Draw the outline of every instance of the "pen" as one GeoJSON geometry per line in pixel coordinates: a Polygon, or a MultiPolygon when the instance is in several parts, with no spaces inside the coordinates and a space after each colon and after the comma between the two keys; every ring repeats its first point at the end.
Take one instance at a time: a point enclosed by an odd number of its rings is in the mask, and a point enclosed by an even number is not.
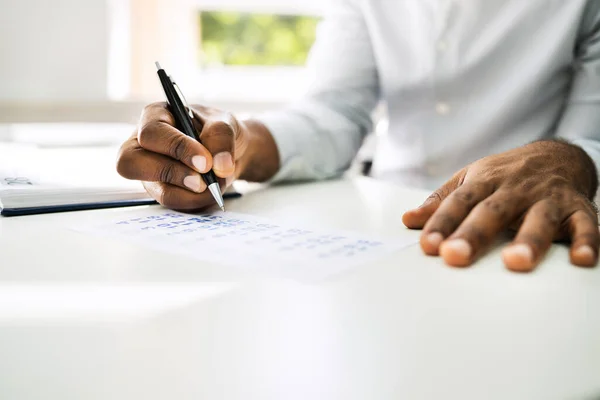
{"type": "MultiPolygon", "coordinates": [[[[177,128],[183,133],[192,138],[200,142],[200,138],[198,133],[193,124],[194,115],[180,89],[173,79],[167,75],[158,62],[156,62],[157,72],[169,104],[169,108],[175,119],[177,128]]],[[[211,170],[201,175],[207,185],[209,190],[216,201],[221,210],[225,211],[223,197],[216,177],[213,171],[211,170]]]]}

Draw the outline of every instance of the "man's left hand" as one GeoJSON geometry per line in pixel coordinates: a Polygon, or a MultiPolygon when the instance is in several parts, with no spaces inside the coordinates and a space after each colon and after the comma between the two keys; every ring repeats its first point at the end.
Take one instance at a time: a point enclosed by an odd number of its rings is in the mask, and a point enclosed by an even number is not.
{"type": "Polygon", "coordinates": [[[440,255],[447,264],[454,266],[467,266],[473,263],[501,232],[510,229],[517,231],[514,241],[503,250],[502,255],[504,262],[509,269],[516,271],[532,271],[541,260],[553,241],[570,241],[570,259],[572,264],[583,266],[596,266],[600,241],[597,212],[593,201],[597,188],[597,173],[591,158],[579,147],[560,141],[549,140],[536,142],[504,153],[483,158],[469,165],[455,174],[453,178],[432,194],[419,208],[406,212],[403,216],[403,223],[410,229],[423,229],[420,241],[423,251],[429,255],[440,255]]]}

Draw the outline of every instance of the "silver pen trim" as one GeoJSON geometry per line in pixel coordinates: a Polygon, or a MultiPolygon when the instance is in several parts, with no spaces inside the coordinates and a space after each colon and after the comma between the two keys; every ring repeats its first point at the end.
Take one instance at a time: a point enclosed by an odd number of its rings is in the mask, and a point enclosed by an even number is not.
{"type": "Polygon", "coordinates": [[[218,183],[213,183],[208,186],[208,188],[215,199],[218,205],[221,209],[221,210],[225,211],[224,204],[224,200],[222,196],[220,188],[218,183]]]}

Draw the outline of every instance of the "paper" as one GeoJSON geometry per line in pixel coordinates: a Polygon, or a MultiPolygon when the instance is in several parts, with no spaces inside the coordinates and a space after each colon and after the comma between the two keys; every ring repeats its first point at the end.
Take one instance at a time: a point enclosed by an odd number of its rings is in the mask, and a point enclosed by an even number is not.
{"type": "Polygon", "coordinates": [[[139,181],[127,180],[119,175],[115,167],[115,160],[116,149],[107,147],[92,148],[42,149],[32,146],[8,144],[0,144],[0,208],[14,209],[48,207],[85,204],[138,201],[152,201],[139,181]]]}
{"type": "Polygon", "coordinates": [[[111,147],[95,147],[55,148],[47,149],[24,145],[0,143],[0,190],[59,190],[63,191],[67,189],[95,191],[101,188],[115,188],[119,190],[144,190],[139,181],[126,180],[118,174],[115,167],[115,157],[118,149],[111,147]]]}
{"type": "Polygon", "coordinates": [[[257,217],[229,212],[217,212],[207,215],[194,215],[153,208],[132,212],[124,212],[107,221],[104,215],[103,221],[77,227],[76,230],[109,237],[123,242],[128,241],[153,249],[187,256],[202,261],[265,272],[280,276],[305,280],[321,279],[354,266],[373,262],[414,242],[398,238],[379,239],[346,232],[327,232],[283,224],[257,217]]]}

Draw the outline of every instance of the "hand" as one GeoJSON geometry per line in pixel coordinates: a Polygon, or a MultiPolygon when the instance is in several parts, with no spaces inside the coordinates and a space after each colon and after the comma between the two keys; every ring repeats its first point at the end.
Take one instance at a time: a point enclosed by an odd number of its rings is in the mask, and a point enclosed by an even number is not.
{"type": "Polygon", "coordinates": [[[423,229],[419,244],[427,255],[441,255],[446,263],[453,266],[468,266],[488,247],[499,233],[510,228],[518,231],[514,241],[502,251],[503,261],[508,268],[515,271],[532,271],[541,260],[553,241],[571,240],[570,259],[573,264],[581,266],[593,266],[597,263],[600,238],[596,208],[592,201],[597,189],[597,174],[594,164],[587,154],[580,148],[561,141],[540,141],[500,154],[487,157],[473,163],[456,173],[454,177],[437,190],[417,209],[409,211],[403,215],[403,223],[411,229],[423,229]]]}
{"type": "Polygon", "coordinates": [[[142,181],[145,188],[152,197],[165,207],[178,210],[196,210],[216,204],[200,174],[213,170],[223,190],[238,178],[257,181],[266,180],[277,171],[279,158],[276,146],[268,130],[260,122],[251,120],[239,121],[230,114],[214,109],[201,106],[192,106],[195,117],[194,123],[200,135],[200,142],[185,135],[174,127],[175,122],[165,103],[154,103],[144,109],[138,127],[131,137],[121,147],[117,162],[117,170],[123,177],[142,181]]]}

